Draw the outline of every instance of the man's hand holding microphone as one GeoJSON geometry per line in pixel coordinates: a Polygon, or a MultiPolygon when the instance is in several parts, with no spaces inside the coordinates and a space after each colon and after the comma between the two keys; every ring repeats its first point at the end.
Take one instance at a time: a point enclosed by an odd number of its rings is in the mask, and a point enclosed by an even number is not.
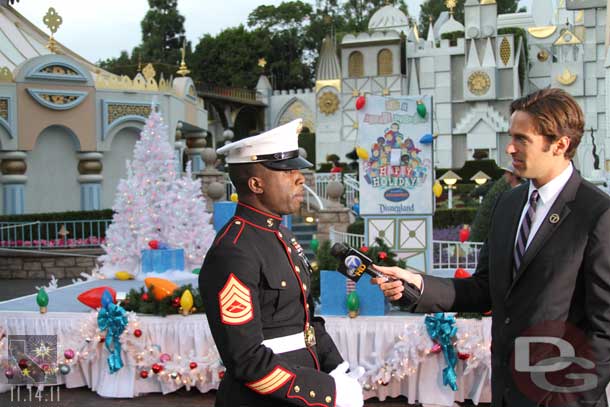
{"type": "MultiPolygon", "coordinates": [[[[370,280],[372,284],[377,284],[387,298],[391,301],[397,301],[403,297],[406,287],[411,290],[416,289],[418,297],[421,294],[423,285],[423,279],[421,275],[395,266],[391,267],[372,265],[372,268],[381,274],[382,276],[373,278],[370,280]]],[[[407,295],[413,295],[412,291],[407,293],[407,295]]],[[[409,297],[409,301],[413,301],[413,298],[409,297]]]]}
{"type": "Polygon", "coordinates": [[[335,243],[331,249],[331,254],[339,260],[339,264],[338,271],[355,282],[359,280],[364,273],[371,275],[371,283],[379,285],[385,296],[388,297],[391,301],[395,301],[405,297],[407,304],[414,304],[419,298],[422,292],[423,280],[420,275],[397,267],[386,267],[374,265],[371,259],[362,253],[341,243],[335,243]]]}

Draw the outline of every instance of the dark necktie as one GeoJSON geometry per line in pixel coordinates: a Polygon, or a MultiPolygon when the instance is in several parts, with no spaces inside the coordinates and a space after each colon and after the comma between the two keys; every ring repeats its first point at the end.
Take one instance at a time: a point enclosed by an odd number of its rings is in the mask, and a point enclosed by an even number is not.
{"type": "Polygon", "coordinates": [[[530,196],[528,209],[521,223],[518,237],[514,252],[513,280],[515,278],[519,269],[526,250],[526,247],[535,215],[536,208],[539,195],[537,190],[533,190],[530,196]]]}

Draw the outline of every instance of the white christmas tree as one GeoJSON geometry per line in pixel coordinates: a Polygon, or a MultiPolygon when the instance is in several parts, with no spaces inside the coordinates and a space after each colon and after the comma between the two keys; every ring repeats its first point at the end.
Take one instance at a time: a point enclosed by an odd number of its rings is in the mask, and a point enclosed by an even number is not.
{"type": "Polygon", "coordinates": [[[142,249],[148,249],[151,239],[166,243],[170,248],[184,248],[186,272],[201,265],[204,256],[212,242],[215,233],[210,222],[211,214],[205,212],[205,200],[201,192],[201,181],[192,179],[190,162],[187,166],[187,175],[179,177],[176,173],[177,164],[173,149],[168,138],[168,130],[160,114],[153,109],[134,148],[134,158],[132,162],[127,162],[127,178],[120,180],[113,208],[114,212],[113,220],[106,234],[106,243],[103,247],[106,253],[99,258],[102,263],[101,273],[111,277],[119,270],[128,271],[134,275],[138,273],[142,249]]]}

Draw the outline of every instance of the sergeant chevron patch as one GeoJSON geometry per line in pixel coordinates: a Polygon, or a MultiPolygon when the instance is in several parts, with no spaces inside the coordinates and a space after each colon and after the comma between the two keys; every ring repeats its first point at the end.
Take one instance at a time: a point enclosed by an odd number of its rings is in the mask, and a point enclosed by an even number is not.
{"type": "Polygon", "coordinates": [[[253,319],[253,311],[251,295],[249,288],[244,284],[232,273],[231,273],[225,285],[218,295],[221,314],[221,322],[228,325],[241,325],[246,323],[253,319]]]}
{"type": "Polygon", "coordinates": [[[246,386],[252,390],[260,394],[265,395],[275,392],[283,386],[296,375],[292,374],[294,373],[289,372],[278,366],[276,366],[271,372],[261,379],[254,382],[246,383],[246,386]]]}

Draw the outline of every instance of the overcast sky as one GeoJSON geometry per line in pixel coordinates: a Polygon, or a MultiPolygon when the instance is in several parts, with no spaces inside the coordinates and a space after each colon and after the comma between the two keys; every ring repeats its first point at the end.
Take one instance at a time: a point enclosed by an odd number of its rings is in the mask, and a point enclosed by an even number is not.
{"type": "MultiPolygon", "coordinates": [[[[121,50],[131,51],[141,41],[140,23],[148,8],[148,0],[107,0],[103,1],[85,0],[22,0],[13,6],[28,19],[46,32],[49,31],[41,21],[49,7],[54,7],[59,15],[63,17],[63,23],[56,35],[57,40],[92,62],[118,56],[121,50]]],[[[214,35],[226,28],[236,26],[241,23],[245,24],[249,13],[261,4],[278,5],[283,0],[178,0],[178,9],[185,18],[186,37],[195,45],[202,36],[207,33],[214,35]]],[[[410,11],[417,18],[419,13],[419,7],[423,0],[407,0],[410,11]]],[[[313,4],[315,0],[303,0],[313,4]]],[[[527,4],[532,0],[522,1],[527,4]]]]}

